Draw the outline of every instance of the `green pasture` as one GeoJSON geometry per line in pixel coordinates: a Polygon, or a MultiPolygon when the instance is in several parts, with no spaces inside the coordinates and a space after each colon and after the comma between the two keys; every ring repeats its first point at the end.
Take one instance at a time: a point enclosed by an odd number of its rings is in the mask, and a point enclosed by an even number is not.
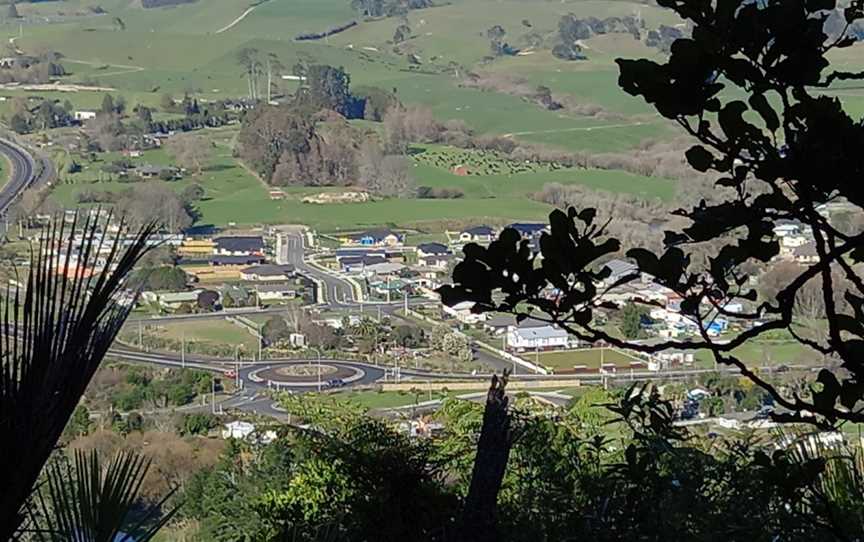
{"type": "MultiPolygon", "coordinates": [[[[629,46],[617,35],[605,44],[601,35],[589,62],[565,62],[552,58],[544,48],[534,54],[478,64],[490,49],[485,30],[494,24],[502,24],[515,44],[528,31],[551,35],[561,14],[569,12],[600,17],[640,13],[649,25],[672,21],[666,10],[641,4],[612,0],[588,0],[557,2],[510,0],[460,0],[451,4],[410,13],[408,19],[416,33],[411,45],[423,62],[419,67],[410,67],[405,56],[394,55],[388,42],[399,20],[395,17],[366,23],[325,40],[297,42],[292,39],[301,32],[319,31],[357,17],[347,0],[267,0],[254,7],[237,25],[217,34],[252,5],[247,1],[209,0],[174,7],[143,9],[136,3],[111,0],[100,4],[107,14],[93,14],[84,0],[19,5],[28,25],[0,22],[0,39],[17,38],[16,44],[27,52],[48,49],[63,52],[68,81],[111,87],[131,104],[157,105],[161,94],[191,91],[202,97],[244,96],[247,85],[236,53],[247,46],[275,56],[288,69],[299,61],[345,66],[355,85],[374,85],[395,90],[404,102],[428,105],[440,120],[462,119],[479,133],[513,134],[518,138],[576,150],[623,151],[647,139],[661,138],[671,133],[667,125],[649,116],[650,108],[617,89],[617,70],[611,59],[629,46]],[[459,87],[464,71],[451,70],[452,61],[482,71],[500,71],[515,74],[620,114],[621,118],[603,119],[549,111],[514,96],[459,87]],[[31,24],[33,16],[50,17],[50,24],[31,24]],[[124,21],[124,31],[114,21],[118,17],[124,21]]],[[[101,92],[84,91],[58,97],[71,100],[77,108],[94,108],[101,100],[101,92]]],[[[284,92],[293,92],[295,83],[276,79],[284,92]]]]}
{"type": "MultiPolygon", "coordinates": [[[[545,220],[551,210],[551,206],[529,199],[530,194],[542,190],[545,183],[580,184],[591,188],[667,200],[674,196],[675,182],[616,171],[571,169],[511,175],[457,176],[441,168],[415,163],[414,172],[417,186],[460,188],[466,196],[459,199],[436,199],[395,198],[355,204],[321,205],[302,203],[305,196],[334,188],[287,187],[285,200],[271,200],[266,186],[237,162],[230,151],[237,128],[203,130],[215,144],[214,157],[200,176],[189,173],[183,179],[169,183],[179,192],[194,182],[206,189],[204,199],[198,203],[202,223],[223,226],[233,223],[239,226],[266,223],[303,223],[322,231],[360,229],[385,223],[405,227],[422,227],[424,223],[470,219],[482,222],[486,218],[501,220],[545,220]]],[[[51,194],[60,204],[71,207],[77,205],[77,196],[83,191],[119,191],[130,188],[135,184],[111,178],[100,170],[102,166],[120,158],[116,152],[99,155],[99,162],[90,162],[84,155],[73,158],[84,166],[82,172],[73,175],[63,171],[51,194]]],[[[173,160],[165,149],[146,151],[142,157],[129,159],[135,164],[169,165],[173,160]]],[[[61,153],[54,158],[60,165],[68,163],[69,157],[61,153]]],[[[438,152],[450,152],[449,148],[437,146],[438,152]]]]}

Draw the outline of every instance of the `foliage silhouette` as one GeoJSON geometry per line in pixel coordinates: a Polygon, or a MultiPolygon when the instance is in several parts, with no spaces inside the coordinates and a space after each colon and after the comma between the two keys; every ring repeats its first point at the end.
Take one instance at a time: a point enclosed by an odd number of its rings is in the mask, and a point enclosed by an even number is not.
{"type": "Polygon", "coordinates": [[[4,481],[0,501],[0,539],[10,540],[24,519],[25,506],[43,468],[53,451],[88,384],[134,305],[135,294],[125,288],[124,279],[147,250],[147,241],[155,230],[155,224],[146,225],[134,235],[125,247],[126,224],[121,221],[119,232],[113,239],[104,233],[104,224],[97,213],[88,213],[85,218],[76,216],[70,225],[59,219],[43,230],[39,243],[32,251],[29,273],[22,289],[7,288],[0,303],[0,357],[0,422],[4,435],[0,445],[0,478],[4,481]],[[97,267],[97,260],[104,264],[105,272],[87,273],[97,267]]]}
{"type": "Polygon", "coordinates": [[[698,327],[696,338],[639,344],[612,337],[593,323],[596,312],[618,310],[603,297],[637,278],[638,273],[604,285],[611,272],[601,264],[623,247],[605,233],[606,222],[592,209],[555,211],[550,215],[551,231],[540,238],[540,259],[514,231],[506,230],[487,248],[469,244],[465,249],[465,260],[454,269],[454,285],[440,289],[444,302],[475,301],[477,311],[495,310],[546,319],[585,341],[603,341],[649,354],[668,349],[708,349],[719,364],[735,367],[792,413],[775,416],[784,421],[807,421],[826,427],[847,421],[864,422],[864,281],[854,266],[864,261],[864,231],[842,231],[820,212],[825,204],[843,205],[855,213],[864,212],[864,191],[860,180],[864,171],[864,124],[846,114],[839,100],[819,93],[840,81],[864,79],[864,74],[832,70],[826,55],[857,42],[849,29],[864,18],[863,2],[855,0],[842,9],[846,28],[837,36],[828,36],[823,25],[837,5],[833,0],[768,0],[764,2],[683,0],[657,0],[692,24],[692,37],[675,40],[667,62],[618,59],[621,88],[644,99],[698,142],[685,155],[694,170],[719,172],[716,188],[725,200],[674,211],[689,223],[677,231],[666,231],[662,255],[633,246],[625,252],[655,281],[681,296],[681,312],[698,327]],[[816,356],[837,360],[838,370],[823,369],[809,395],[786,396],[733,353],[738,346],[776,330],[787,330],[816,356]],[[782,221],[794,221],[811,230],[818,258],[785,284],[774,299],[760,298],[744,269],[754,262],[770,262],[780,251],[772,229],[782,221]],[[794,317],[799,291],[811,280],[820,281],[827,319],[827,333],[820,341],[799,335],[794,317]],[[746,323],[746,330],[722,343],[708,335],[708,328],[720,317],[734,317],[746,323]],[[703,266],[697,266],[693,251],[700,246],[712,247],[703,266]],[[740,301],[750,308],[739,313],[728,309],[740,301]],[[841,276],[850,284],[841,292],[836,276],[841,276]]]}

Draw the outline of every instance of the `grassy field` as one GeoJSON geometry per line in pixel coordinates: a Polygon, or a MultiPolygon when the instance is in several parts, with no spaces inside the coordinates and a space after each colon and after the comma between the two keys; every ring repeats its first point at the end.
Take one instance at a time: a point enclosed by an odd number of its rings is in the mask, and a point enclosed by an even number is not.
{"type": "MultiPolygon", "coordinates": [[[[816,365],[821,363],[820,356],[801,344],[792,340],[781,340],[777,341],[751,341],[735,350],[734,354],[742,360],[752,366],[789,365],[816,365]]],[[[695,359],[701,366],[710,367],[714,365],[714,359],[710,352],[706,351],[695,352],[695,359]]]]}
{"type": "Polygon", "coordinates": [[[238,326],[222,320],[201,320],[203,321],[173,322],[169,325],[161,325],[151,330],[151,333],[157,333],[161,336],[178,341],[184,340],[221,345],[240,345],[247,352],[257,351],[257,340],[250,334],[238,326]]]}
{"type": "MultiPolygon", "coordinates": [[[[454,0],[442,6],[409,12],[406,19],[414,35],[404,46],[416,56],[420,66],[410,65],[407,55],[393,53],[392,35],[401,18],[361,21],[356,27],[320,41],[294,41],[298,33],[319,31],[358,18],[347,0],[266,0],[237,20],[253,4],[247,0],[203,0],[174,7],[142,9],[139,3],[117,0],[99,2],[105,14],[94,13],[88,0],[67,0],[63,2],[22,3],[18,8],[24,21],[0,20],[0,39],[11,40],[24,51],[56,50],[62,53],[68,81],[106,86],[125,97],[130,107],[140,103],[158,107],[163,92],[178,95],[188,91],[205,100],[246,95],[246,82],[236,54],[243,48],[255,48],[279,60],[287,72],[298,61],[346,67],[354,86],[371,85],[394,90],[402,102],[429,106],[438,120],[460,119],[477,133],[494,134],[579,152],[624,152],[649,140],[665,139],[678,132],[648,105],[618,89],[616,57],[661,58],[658,52],[626,34],[600,35],[583,41],[587,61],[569,62],[554,58],[548,50],[555,44],[558,20],[564,13],[598,17],[640,15],[648,29],[679,22],[669,10],[628,0],[454,0]],[[462,86],[468,71],[523,79],[526,85],[545,85],[572,104],[601,106],[608,116],[586,116],[567,109],[552,111],[517,96],[462,86]],[[521,55],[488,60],[489,42],[485,30],[496,24],[505,28],[507,42],[524,49],[530,33],[541,37],[543,45],[521,55]]],[[[301,199],[315,190],[293,187],[284,201],[270,201],[264,186],[231,158],[230,132],[214,134],[220,154],[200,179],[185,179],[174,184],[180,190],[191,182],[203,183],[208,194],[199,206],[206,224],[304,223],[327,232],[386,224],[427,230],[426,225],[457,221],[543,220],[551,208],[528,197],[550,181],[673,201],[676,183],[617,171],[568,170],[503,163],[497,170],[486,163],[480,176],[458,177],[449,171],[461,151],[429,146],[430,155],[418,157],[414,170],[417,185],[462,189],[466,197],[456,200],[395,199],[330,207],[302,204],[301,199]]],[[[72,205],[81,189],[122,190],[122,183],[100,180],[86,171],[58,187],[55,196],[66,205],[72,205]]],[[[103,92],[39,92],[42,97],[71,101],[75,107],[93,109],[101,103],[103,92]]],[[[864,91],[846,86],[829,91],[843,98],[853,114],[864,114],[864,91]]],[[[833,53],[835,65],[850,70],[861,64],[863,45],[833,53]]],[[[293,93],[296,83],[276,78],[281,91],[293,93]]],[[[153,152],[144,159],[161,164],[167,157],[153,152]]],[[[2,95],[33,95],[21,90],[5,90],[2,95]]],[[[9,105],[0,101],[0,115],[9,105]]]]}
{"type": "MultiPolygon", "coordinates": [[[[657,55],[628,36],[591,38],[585,45],[592,50],[589,61],[574,63],[554,59],[544,47],[535,54],[482,63],[490,48],[484,29],[499,23],[508,31],[508,39],[518,45],[527,31],[520,22],[529,19],[535,32],[551,37],[562,14],[576,11],[582,16],[632,15],[638,11],[648,25],[675,22],[669,12],[658,8],[621,0],[573,0],[558,2],[511,0],[459,0],[443,6],[409,13],[408,20],[415,34],[409,46],[422,61],[420,69],[410,69],[406,56],[393,54],[390,41],[399,18],[360,23],[357,27],[324,40],[297,42],[292,39],[301,32],[317,31],[358,18],[347,0],[269,0],[256,6],[241,21],[221,32],[251,5],[248,1],[211,0],[167,8],[145,9],[123,0],[108,0],[100,4],[107,14],[93,14],[84,0],[22,4],[19,11],[28,23],[21,36],[19,23],[0,23],[0,38],[16,38],[16,45],[27,51],[51,49],[63,52],[70,80],[111,86],[133,103],[157,104],[161,93],[192,90],[204,98],[243,95],[247,87],[236,59],[238,50],[249,46],[274,55],[288,68],[300,60],[343,66],[351,73],[353,84],[394,88],[404,102],[428,104],[439,119],[462,119],[479,132],[506,134],[574,149],[623,150],[649,138],[663,137],[670,132],[664,124],[640,118],[618,123],[545,110],[518,97],[461,87],[451,65],[474,66],[483,71],[497,71],[520,76],[576,98],[581,103],[596,104],[625,115],[650,115],[651,108],[617,89],[617,71],[612,61],[617,54],[657,55]],[[122,31],[113,21],[117,16],[126,24],[122,31]]],[[[93,107],[102,97],[81,92],[66,96],[78,107],[93,107]]],[[[284,90],[293,91],[292,83],[284,83],[284,90]]]]}
{"type": "Polygon", "coordinates": [[[619,366],[627,366],[630,362],[638,359],[616,350],[607,349],[591,349],[581,350],[546,352],[542,352],[538,354],[529,353],[521,354],[525,359],[556,370],[571,369],[575,366],[579,365],[591,368],[598,368],[602,362],[606,364],[613,363],[619,366]]]}
{"type": "MultiPolygon", "coordinates": [[[[440,200],[406,198],[327,206],[303,203],[304,196],[331,189],[296,187],[285,188],[286,199],[277,201],[271,200],[265,185],[230,156],[236,128],[206,130],[215,146],[214,156],[207,168],[200,176],[191,175],[170,184],[179,192],[193,183],[199,183],[205,188],[205,198],[197,205],[203,216],[200,223],[223,226],[233,223],[239,226],[266,223],[303,223],[323,231],[350,230],[381,224],[383,219],[395,226],[412,227],[440,221],[474,219],[481,223],[484,217],[496,220],[545,220],[552,207],[527,198],[548,183],[577,184],[613,192],[632,193],[648,198],[672,199],[676,183],[667,180],[638,176],[618,171],[576,169],[481,176],[459,176],[438,167],[415,163],[414,174],[417,185],[457,188],[465,193],[462,199],[440,200]]],[[[133,184],[110,179],[99,168],[121,157],[115,153],[99,155],[99,162],[88,162],[86,157],[75,157],[85,168],[77,174],[63,173],[53,192],[53,197],[64,206],[76,206],[78,194],[86,190],[115,192],[130,188],[133,184]]],[[[130,160],[135,164],[167,165],[173,162],[166,150],[156,149],[130,160]]],[[[55,159],[61,163],[69,159],[64,154],[55,159]]],[[[440,235],[428,238],[440,240],[440,235]]]]}

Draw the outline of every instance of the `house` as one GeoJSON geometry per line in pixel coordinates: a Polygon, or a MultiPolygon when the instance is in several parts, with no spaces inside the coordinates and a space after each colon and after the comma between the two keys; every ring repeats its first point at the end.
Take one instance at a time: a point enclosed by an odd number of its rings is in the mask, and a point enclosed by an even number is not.
{"type": "Polygon", "coordinates": [[[367,265],[363,269],[363,274],[370,276],[377,276],[381,277],[386,276],[392,276],[397,274],[406,268],[403,264],[388,262],[384,261],[367,265]]]}
{"type": "Polygon", "coordinates": [[[382,296],[388,296],[392,294],[400,293],[409,285],[406,281],[399,279],[395,279],[391,280],[380,280],[369,284],[370,289],[375,293],[382,296]]]}
{"type": "Polygon", "coordinates": [[[566,348],[569,344],[569,337],[566,331],[548,324],[543,326],[520,327],[515,325],[508,328],[506,339],[507,349],[518,351],[535,350],[546,350],[560,348],[566,348]]]}
{"type": "Polygon", "coordinates": [[[636,274],[637,276],[639,272],[638,266],[628,261],[620,259],[613,259],[606,263],[604,267],[610,269],[610,275],[603,281],[608,284],[612,284],[625,277],[636,274]]]}
{"type": "Polygon", "coordinates": [[[513,223],[506,227],[516,230],[524,239],[532,239],[539,238],[542,233],[548,230],[548,225],[541,223],[513,223]]]}
{"type": "Polygon", "coordinates": [[[284,284],[263,284],[255,287],[255,291],[257,296],[260,301],[282,301],[292,299],[296,297],[297,293],[296,289],[290,285],[284,284]]]}
{"type": "Polygon", "coordinates": [[[478,243],[488,243],[492,241],[495,232],[491,227],[483,225],[463,229],[459,235],[459,241],[463,243],[473,242],[478,243]]]}
{"type": "Polygon", "coordinates": [[[416,249],[418,257],[421,258],[428,256],[440,256],[450,254],[452,254],[448,246],[441,243],[431,242],[433,243],[423,243],[417,246],[416,249]]]}
{"type": "Polygon", "coordinates": [[[274,264],[262,264],[244,268],[240,273],[240,279],[246,281],[285,281],[295,276],[295,267],[291,264],[278,265],[274,264]]]}
{"type": "Polygon", "coordinates": [[[792,257],[797,263],[808,264],[819,262],[819,255],[816,249],[815,243],[811,242],[795,248],[792,252],[792,257]]]}
{"type": "Polygon", "coordinates": [[[364,256],[352,256],[341,258],[339,261],[342,271],[348,273],[363,272],[367,265],[373,265],[387,262],[386,259],[383,255],[368,255],[364,256]]]}
{"type": "Polygon", "coordinates": [[[73,112],[73,116],[75,120],[81,122],[81,121],[90,120],[95,118],[97,114],[95,111],[85,110],[77,110],[73,112]]]}
{"type": "Polygon", "coordinates": [[[178,178],[180,173],[178,168],[167,166],[162,166],[147,164],[135,167],[134,170],[141,178],[178,178]]]}
{"type": "Polygon", "coordinates": [[[451,253],[444,255],[429,255],[418,258],[418,264],[423,267],[441,270],[445,270],[454,257],[451,253]]]}
{"type": "Polygon", "coordinates": [[[263,255],[264,245],[263,238],[259,236],[227,236],[214,239],[214,254],[222,256],[256,256],[263,255]]]}
{"type": "Polygon", "coordinates": [[[190,291],[170,292],[155,293],[157,292],[146,291],[141,294],[141,298],[144,302],[156,304],[165,309],[172,310],[178,309],[181,305],[188,304],[196,304],[198,300],[198,296],[203,290],[198,289],[190,291]]]}
{"type": "Polygon", "coordinates": [[[810,238],[804,235],[799,235],[786,235],[781,238],[781,246],[788,248],[796,248],[807,244],[810,242],[810,238]]]}
{"type": "Polygon", "coordinates": [[[222,438],[227,439],[232,438],[244,440],[254,433],[256,429],[254,424],[242,421],[234,421],[224,425],[224,429],[222,431],[222,438]]]}
{"type": "MultiPolygon", "coordinates": [[[[505,332],[511,327],[517,325],[516,319],[513,315],[503,314],[497,314],[487,319],[483,326],[486,331],[495,334],[501,334],[505,332]]],[[[547,323],[532,317],[529,317],[518,323],[518,327],[524,328],[539,327],[550,325],[547,323]]]]}
{"type": "Polygon", "coordinates": [[[343,239],[343,243],[351,245],[370,246],[403,246],[405,236],[388,229],[384,228],[370,230],[360,233],[350,235],[343,239]]]}
{"type": "Polygon", "coordinates": [[[264,256],[258,255],[251,255],[247,256],[243,255],[212,255],[208,261],[213,266],[249,266],[257,264],[261,264],[265,262],[264,256]]]}
{"type": "Polygon", "coordinates": [[[452,306],[443,305],[442,310],[445,314],[451,316],[461,323],[471,325],[482,322],[486,320],[486,314],[481,314],[473,313],[471,309],[472,309],[475,303],[471,301],[464,301],[452,306]]]}
{"type": "Polygon", "coordinates": [[[783,237],[800,235],[802,231],[800,224],[792,222],[786,222],[778,224],[776,227],[773,228],[774,235],[778,237],[783,237]]]}
{"type": "Polygon", "coordinates": [[[203,240],[185,239],[180,245],[177,250],[178,255],[194,259],[203,259],[213,254],[215,247],[215,243],[211,240],[203,240]]]}

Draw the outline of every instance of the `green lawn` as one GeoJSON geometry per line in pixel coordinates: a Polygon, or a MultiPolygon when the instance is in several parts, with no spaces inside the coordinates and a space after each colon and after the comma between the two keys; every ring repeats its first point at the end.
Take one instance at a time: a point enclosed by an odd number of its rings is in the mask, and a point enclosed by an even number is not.
{"type": "Polygon", "coordinates": [[[257,352],[258,342],[252,335],[240,327],[223,320],[201,320],[203,321],[175,322],[165,325],[161,325],[150,331],[157,333],[161,336],[178,341],[182,340],[200,342],[221,345],[240,345],[248,352],[257,352]]]}
{"type": "Polygon", "coordinates": [[[619,366],[626,366],[637,358],[628,355],[615,350],[609,349],[586,349],[587,350],[564,351],[533,353],[523,353],[522,357],[532,362],[537,362],[544,366],[560,370],[571,369],[578,364],[592,368],[600,367],[601,359],[604,364],[613,363],[619,366]]]}
{"type": "MultiPolygon", "coordinates": [[[[779,340],[777,341],[750,341],[732,352],[742,360],[752,366],[773,365],[804,365],[821,363],[820,356],[794,340],[779,340]]],[[[714,359],[709,351],[700,351],[695,354],[696,361],[705,366],[713,366],[714,359]]]]}

